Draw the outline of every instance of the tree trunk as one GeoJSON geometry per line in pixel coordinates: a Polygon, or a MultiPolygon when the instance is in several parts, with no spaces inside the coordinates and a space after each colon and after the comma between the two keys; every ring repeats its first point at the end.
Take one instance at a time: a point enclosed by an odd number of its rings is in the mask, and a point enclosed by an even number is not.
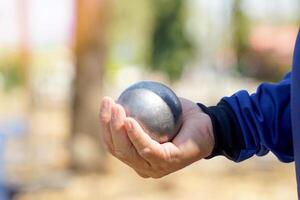
{"type": "Polygon", "coordinates": [[[105,48],[104,41],[104,32],[105,0],[91,0],[87,1],[83,0],[77,0],[76,38],[75,39],[76,72],[74,84],[73,118],[72,125],[72,167],[79,170],[88,171],[86,170],[98,171],[104,169],[104,152],[100,140],[100,129],[98,121],[98,115],[103,75],[104,71],[103,67],[104,61],[104,52],[105,48]]]}

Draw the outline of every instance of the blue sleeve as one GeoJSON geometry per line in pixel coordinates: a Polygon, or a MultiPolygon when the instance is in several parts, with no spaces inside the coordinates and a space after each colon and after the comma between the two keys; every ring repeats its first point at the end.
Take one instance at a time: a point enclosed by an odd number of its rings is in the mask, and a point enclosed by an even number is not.
{"type": "Polygon", "coordinates": [[[265,83],[261,84],[255,93],[250,95],[247,91],[240,91],[231,96],[222,99],[227,102],[233,111],[239,124],[241,131],[241,135],[244,145],[242,149],[240,149],[239,154],[234,161],[239,162],[244,160],[254,155],[262,156],[266,154],[270,151],[282,162],[290,162],[294,160],[291,121],[290,99],[291,97],[291,75],[289,72],[283,80],[275,84],[265,83]]]}

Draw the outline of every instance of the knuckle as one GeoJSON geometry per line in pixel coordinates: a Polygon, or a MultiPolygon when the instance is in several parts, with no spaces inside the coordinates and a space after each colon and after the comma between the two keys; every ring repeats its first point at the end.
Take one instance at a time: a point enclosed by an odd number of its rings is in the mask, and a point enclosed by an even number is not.
{"type": "Polygon", "coordinates": [[[152,155],[152,153],[151,149],[147,147],[147,148],[142,149],[140,152],[139,152],[142,157],[148,157],[152,155]]]}
{"type": "Polygon", "coordinates": [[[112,122],[112,129],[116,132],[123,130],[122,129],[122,125],[119,123],[114,122],[113,124],[112,122]]]}
{"type": "Polygon", "coordinates": [[[111,121],[111,129],[116,132],[117,131],[121,131],[123,127],[123,123],[120,121],[115,119],[111,121]]]}
{"type": "Polygon", "coordinates": [[[154,179],[159,179],[163,177],[168,174],[167,171],[159,169],[160,168],[154,167],[149,171],[149,176],[154,179]]]}
{"type": "Polygon", "coordinates": [[[148,175],[140,173],[141,172],[137,172],[138,175],[142,178],[146,179],[150,178],[148,175]]]}
{"type": "Polygon", "coordinates": [[[99,115],[100,121],[104,124],[110,123],[109,122],[111,118],[110,115],[106,112],[102,111],[100,111],[99,115]]]}
{"type": "Polygon", "coordinates": [[[106,116],[103,116],[102,118],[101,116],[102,126],[108,126],[110,121],[110,118],[106,116]]]}
{"type": "Polygon", "coordinates": [[[168,172],[170,167],[169,165],[160,163],[161,164],[159,164],[154,167],[154,171],[159,175],[162,177],[163,176],[165,175],[163,174],[168,174],[168,172]]]}

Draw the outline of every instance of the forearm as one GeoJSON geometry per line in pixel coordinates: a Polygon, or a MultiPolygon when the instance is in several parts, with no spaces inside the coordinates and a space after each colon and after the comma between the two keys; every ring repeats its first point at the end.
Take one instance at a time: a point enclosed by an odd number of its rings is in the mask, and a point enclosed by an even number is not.
{"type": "Polygon", "coordinates": [[[213,122],[215,139],[216,141],[215,149],[211,157],[218,155],[223,155],[237,162],[247,159],[255,154],[259,156],[265,155],[268,151],[272,151],[281,161],[286,162],[293,161],[293,151],[290,112],[290,80],[288,76],[287,78],[276,84],[262,84],[254,94],[250,95],[245,91],[240,91],[230,97],[223,98],[217,106],[205,108],[206,107],[200,105],[204,111],[210,115],[213,122]]]}

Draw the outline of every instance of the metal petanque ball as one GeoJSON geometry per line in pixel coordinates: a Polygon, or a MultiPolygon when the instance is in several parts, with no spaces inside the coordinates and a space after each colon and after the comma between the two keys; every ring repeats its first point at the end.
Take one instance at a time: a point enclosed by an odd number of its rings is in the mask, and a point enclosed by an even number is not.
{"type": "Polygon", "coordinates": [[[182,109],[181,104],[178,98],[174,92],[169,88],[161,83],[149,81],[142,81],[134,84],[127,88],[120,96],[116,102],[120,104],[125,108],[126,115],[132,117],[138,121],[145,131],[153,139],[160,143],[164,143],[172,140],[176,135],[181,127],[182,123],[182,109]]]}

